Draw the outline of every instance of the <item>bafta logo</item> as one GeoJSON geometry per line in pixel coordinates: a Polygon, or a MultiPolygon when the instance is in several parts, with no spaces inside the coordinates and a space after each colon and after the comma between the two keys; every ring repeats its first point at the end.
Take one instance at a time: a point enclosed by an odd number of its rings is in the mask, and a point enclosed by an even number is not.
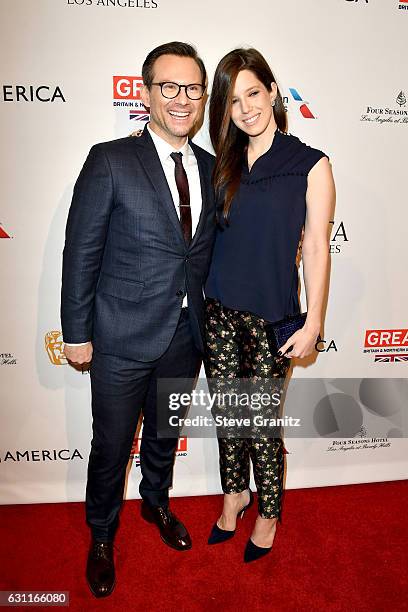
{"type": "Polygon", "coordinates": [[[48,356],[50,360],[53,365],[67,365],[67,360],[63,351],[63,342],[62,335],[61,331],[50,331],[45,334],[45,346],[48,356]]]}

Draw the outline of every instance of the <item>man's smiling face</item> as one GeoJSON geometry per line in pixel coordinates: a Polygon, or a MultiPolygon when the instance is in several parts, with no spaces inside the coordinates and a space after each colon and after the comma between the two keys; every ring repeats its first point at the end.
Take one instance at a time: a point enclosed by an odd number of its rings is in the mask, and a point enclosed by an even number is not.
{"type": "MultiPolygon", "coordinates": [[[[172,99],[165,98],[161,93],[161,88],[157,85],[152,85],[149,91],[145,86],[142,91],[142,99],[144,104],[150,108],[150,127],[158,135],[177,148],[184,143],[186,138],[194,126],[201,118],[204,105],[204,97],[198,100],[192,100],[187,97],[185,89],[181,89],[177,97],[172,99]]],[[[162,55],[155,62],[153,66],[153,83],[173,82],[181,85],[202,84],[202,77],[200,68],[193,58],[170,55],[162,55]]]]}

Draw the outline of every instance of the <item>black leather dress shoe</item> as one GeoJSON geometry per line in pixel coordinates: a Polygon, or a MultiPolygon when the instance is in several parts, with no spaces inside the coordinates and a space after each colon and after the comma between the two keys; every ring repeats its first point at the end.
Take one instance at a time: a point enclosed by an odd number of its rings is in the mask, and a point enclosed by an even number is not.
{"type": "Polygon", "coordinates": [[[103,543],[93,541],[89,550],[86,573],[88,584],[91,591],[96,598],[105,597],[111,594],[115,585],[115,571],[113,553],[113,542],[103,543]]]}
{"type": "Polygon", "coordinates": [[[180,551],[191,549],[192,544],[190,536],[186,528],[169,509],[168,507],[160,506],[149,506],[146,502],[142,502],[142,517],[147,521],[151,523],[155,523],[159,529],[161,538],[168,546],[180,551]]]}

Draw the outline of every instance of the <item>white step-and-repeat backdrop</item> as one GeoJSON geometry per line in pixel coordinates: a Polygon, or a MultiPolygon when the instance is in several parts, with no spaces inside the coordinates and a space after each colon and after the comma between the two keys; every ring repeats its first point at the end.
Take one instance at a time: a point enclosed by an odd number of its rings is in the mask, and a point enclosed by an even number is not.
{"type": "MultiPolygon", "coordinates": [[[[139,99],[141,64],[150,49],[169,40],[185,40],[197,46],[211,76],[220,57],[237,46],[255,46],[266,56],[277,76],[287,107],[290,132],[330,155],[337,186],[337,207],[331,230],[332,277],[324,333],[317,358],[307,366],[295,366],[294,377],[324,377],[331,380],[330,404],[339,422],[352,403],[360,416],[358,430],[343,438],[327,429],[314,439],[287,439],[287,488],[399,479],[407,477],[407,445],[401,425],[401,414],[407,402],[403,386],[381,394],[381,379],[405,378],[408,369],[406,230],[408,223],[406,186],[408,130],[408,75],[405,64],[408,21],[408,0],[254,0],[202,0],[0,0],[1,46],[1,150],[0,267],[1,299],[0,338],[1,423],[0,440],[0,503],[83,500],[91,428],[89,378],[66,365],[62,350],[59,315],[60,273],[65,224],[74,183],[92,143],[123,137],[146,124],[148,116],[139,99]],[[364,420],[379,417],[379,436],[372,438],[364,420]],[[354,385],[337,379],[357,377],[354,385]]],[[[181,439],[176,463],[173,495],[219,493],[216,440],[181,439]]],[[[140,472],[136,440],[126,497],[137,497],[140,472]]],[[[206,121],[194,141],[210,150],[206,121]]]]}

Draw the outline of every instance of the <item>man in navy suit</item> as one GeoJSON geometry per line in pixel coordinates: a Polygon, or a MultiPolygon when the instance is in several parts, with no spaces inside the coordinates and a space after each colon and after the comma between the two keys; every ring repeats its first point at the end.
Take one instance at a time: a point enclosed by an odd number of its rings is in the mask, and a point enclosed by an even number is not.
{"type": "Polygon", "coordinates": [[[157,382],[159,378],[193,379],[199,370],[203,348],[203,284],[207,274],[215,231],[215,214],[211,177],[214,157],[190,141],[187,137],[202,119],[206,81],[205,67],[194,48],[184,42],[163,44],[149,53],[143,65],[143,102],[150,110],[150,122],[141,134],[96,145],[92,147],[76,183],[67,224],[63,263],[61,316],[66,358],[74,365],[90,363],[93,427],[86,496],[86,514],[92,537],[87,566],[87,580],[93,594],[98,597],[110,595],[115,585],[113,542],[123,496],[127,466],[139,417],[142,410],[144,422],[140,454],[142,477],[140,488],[143,518],[156,524],[164,543],[178,550],[191,549],[191,539],[185,526],[169,509],[168,492],[171,482],[177,439],[157,437],[157,382]]]}

